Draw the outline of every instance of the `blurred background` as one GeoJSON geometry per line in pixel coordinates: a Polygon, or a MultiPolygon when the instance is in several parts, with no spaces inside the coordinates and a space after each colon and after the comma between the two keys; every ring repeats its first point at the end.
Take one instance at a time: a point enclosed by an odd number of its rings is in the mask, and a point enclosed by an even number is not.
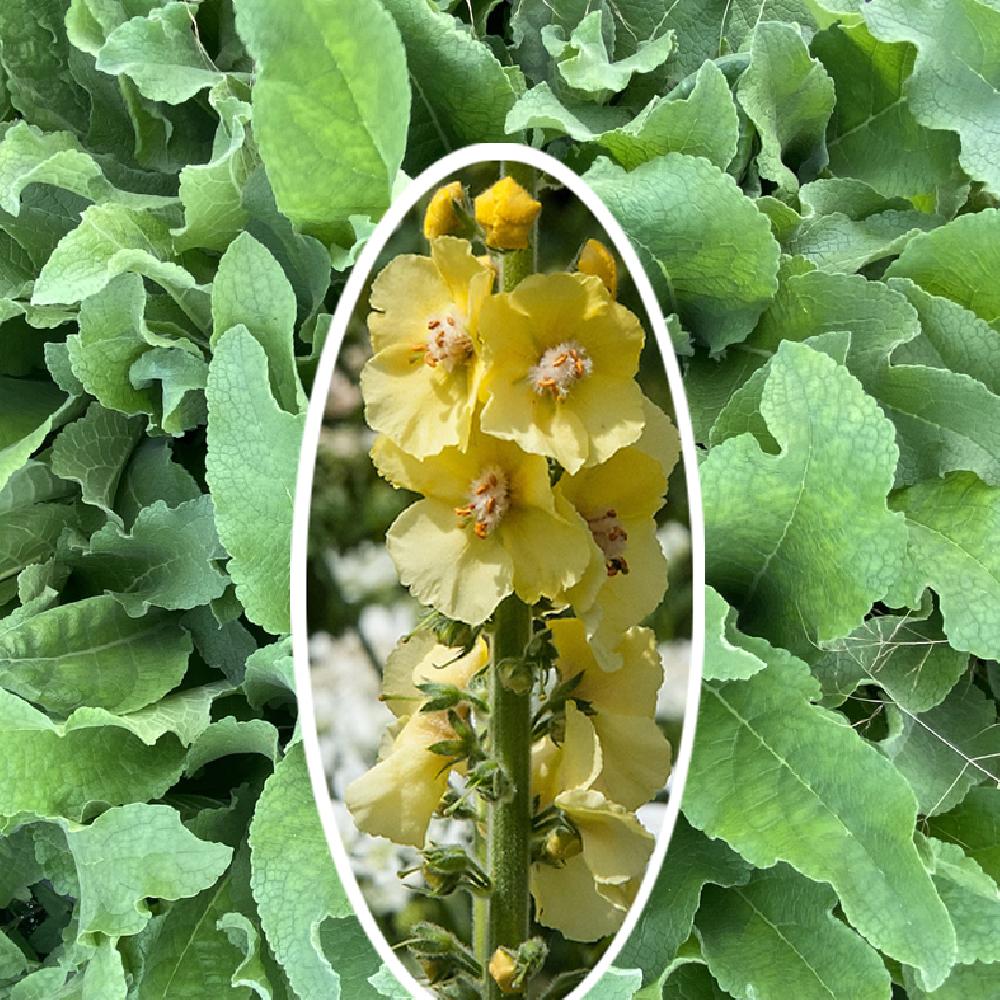
{"type": "MultiPolygon", "coordinates": [[[[469,897],[461,892],[442,900],[420,895],[407,888],[396,873],[416,863],[417,853],[358,831],[340,800],[347,785],[374,765],[382,735],[393,716],[379,700],[383,664],[398,640],[413,628],[424,610],[399,583],[383,541],[393,519],[416,497],[394,488],[378,477],[368,453],[375,435],[365,426],[358,376],[370,352],[366,323],[370,282],[399,253],[428,253],[421,229],[426,200],[422,200],[388,243],[371,275],[347,330],[330,389],[317,457],[311,513],[308,600],[312,688],[325,767],[341,833],[368,904],[391,944],[404,940],[415,921],[430,920],[447,927],[468,941],[469,897]]],[[[658,703],[658,720],[676,751],[686,697],[690,653],[691,577],[686,486],[681,462],[670,480],[667,503],[657,516],[659,540],[669,559],[669,586],[663,601],[646,622],[656,633],[666,675],[658,703]]],[[[542,183],[539,234],[539,271],[566,270],[589,237],[611,244],[585,206],[567,189],[542,183]]],[[[632,280],[619,264],[619,301],[638,315],[648,331],[638,378],[646,394],[672,417],[674,411],[660,355],[632,280]]],[[[569,942],[550,956],[549,967],[555,971],[591,967],[608,942],[588,946],[569,942]]],[[[474,196],[498,179],[498,164],[484,163],[456,174],[474,196]]],[[[659,833],[668,792],[664,791],[659,800],[640,809],[639,818],[653,833],[659,833]]],[[[430,838],[442,843],[462,841],[465,825],[436,820],[430,838]]]]}

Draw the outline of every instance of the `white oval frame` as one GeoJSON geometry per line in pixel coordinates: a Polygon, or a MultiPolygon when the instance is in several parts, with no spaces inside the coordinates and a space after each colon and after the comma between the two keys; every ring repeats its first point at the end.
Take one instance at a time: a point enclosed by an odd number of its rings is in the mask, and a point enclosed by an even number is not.
{"type": "Polygon", "coordinates": [[[317,368],[302,439],[294,501],[290,579],[291,618],[294,670],[301,732],[313,794],[336,869],[355,914],[386,966],[414,998],[437,999],[416,981],[389,946],[367,904],[339,834],[318,739],[310,674],[306,596],[306,568],[314,467],[327,395],[346,328],[378,255],[418,200],[428,191],[462,168],[489,161],[514,161],[530,165],[560,181],[585,204],[613,244],[632,277],[657,341],[676,413],[687,487],[691,544],[693,605],[692,609],[691,662],[680,744],[668,784],[671,794],[655,847],[635,900],[604,956],[566,1000],[584,1000],[589,989],[609,970],[638,921],[663,863],[680,807],[693,747],[703,667],[705,558],[704,529],[696,447],[681,375],[666,323],[649,280],[621,225],[581,177],[557,160],[538,149],[512,143],[482,143],[459,149],[431,165],[405,187],[380,220],[355,263],[335,310],[317,368]]]}

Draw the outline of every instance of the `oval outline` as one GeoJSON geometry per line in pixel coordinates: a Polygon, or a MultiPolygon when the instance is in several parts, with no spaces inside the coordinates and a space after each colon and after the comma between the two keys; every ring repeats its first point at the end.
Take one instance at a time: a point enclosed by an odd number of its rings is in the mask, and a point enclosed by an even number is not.
{"type": "Polygon", "coordinates": [[[355,915],[382,961],[414,998],[438,999],[417,982],[390,947],[367,904],[338,830],[318,738],[310,673],[305,569],[308,557],[308,532],[315,462],[326,401],[334,369],[348,323],[379,254],[421,196],[459,170],[483,162],[508,160],[527,164],[557,179],[574,193],[602,227],[631,274],[659,348],[675,410],[688,497],[692,571],[691,662],[678,753],[667,784],[671,794],[650,860],[634,901],[604,955],[566,1000],[581,1000],[610,968],[641,917],[663,864],[680,809],[693,748],[703,671],[705,614],[705,537],[696,445],[681,373],[664,317],[647,274],[621,225],[581,176],[542,150],[515,143],[479,143],[455,150],[426,168],[395,197],[359,254],[337,303],[316,369],[301,440],[293,508],[290,568],[290,621],[298,720],[313,797],[335,868],[355,915]]]}

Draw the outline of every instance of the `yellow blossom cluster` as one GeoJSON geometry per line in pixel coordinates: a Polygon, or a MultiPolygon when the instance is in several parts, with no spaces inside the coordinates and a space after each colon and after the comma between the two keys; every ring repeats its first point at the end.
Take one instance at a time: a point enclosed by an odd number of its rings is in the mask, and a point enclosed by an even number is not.
{"type": "MultiPolygon", "coordinates": [[[[532,796],[548,825],[530,874],[537,921],[575,940],[596,940],[619,927],[648,862],[654,841],[633,812],[662,789],[670,767],[670,747],[654,721],[656,694],[663,677],[652,631],[637,624],[658,606],[666,587],[667,568],[654,523],[680,450],[670,418],[645,397],[636,380],[645,334],[637,317],[616,300],[617,272],[612,254],[596,240],[585,244],[573,271],[529,275],[506,292],[495,289],[497,267],[452,233],[463,188],[450,183],[433,195],[424,220],[430,254],[396,256],[373,282],[369,323],[373,354],[361,375],[366,419],[378,435],[371,454],[379,473],[393,485],[420,495],[391,525],[386,542],[401,579],[418,601],[478,630],[510,593],[537,610],[538,627],[550,630],[556,678],[540,684],[535,697],[549,723],[533,745],[532,796]],[[570,692],[553,709],[546,701],[560,684],[570,692]]],[[[420,848],[451,777],[464,768],[428,748],[454,739],[454,714],[428,710],[419,685],[430,681],[462,687],[488,665],[489,647],[480,637],[469,652],[443,646],[428,632],[418,632],[400,645],[387,667],[384,697],[398,717],[376,766],[348,789],[347,804],[362,830],[420,848]]],[[[486,247],[521,248],[541,206],[507,178],[474,200],[486,247]]]]}

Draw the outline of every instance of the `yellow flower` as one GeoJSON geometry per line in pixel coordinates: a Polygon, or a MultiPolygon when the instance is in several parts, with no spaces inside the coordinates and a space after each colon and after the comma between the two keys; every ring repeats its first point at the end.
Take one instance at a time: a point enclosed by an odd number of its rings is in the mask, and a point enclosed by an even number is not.
{"type": "Polygon", "coordinates": [[[375,766],[348,786],[343,798],[359,829],[371,835],[385,837],[398,844],[423,847],[429,822],[447,788],[449,771],[446,758],[427,749],[432,744],[456,737],[445,712],[415,713],[405,721],[388,751],[375,766]]]}
{"type": "Polygon", "coordinates": [[[515,441],[526,451],[554,458],[570,472],[602,462],[639,438],[643,427],[643,396],[634,378],[645,336],[634,314],[613,301],[599,279],[581,274],[558,273],[526,277],[513,292],[494,295],[482,307],[479,330],[488,371],[482,387],[487,401],[480,420],[484,432],[515,441]]]}
{"type": "Polygon", "coordinates": [[[615,259],[606,246],[598,240],[588,239],[580,252],[577,263],[577,269],[582,273],[598,277],[605,286],[612,298],[617,298],[617,267],[615,259]]]}
{"type": "Polygon", "coordinates": [[[473,428],[466,450],[446,448],[440,454],[420,460],[384,438],[378,439],[371,453],[380,474],[394,484],[425,496],[402,512],[387,532],[387,546],[402,581],[418,600],[455,619],[475,625],[484,621],[504,597],[513,592],[528,605],[572,587],[588,566],[591,543],[587,527],[566,500],[556,497],[549,483],[547,463],[540,456],[524,454],[515,444],[485,435],[473,428]]]}
{"type": "Polygon", "coordinates": [[[456,206],[464,197],[464,190],[460,181],[455,181],[439,188],[432,197],[426,209],[423,225],[424,236],[429,239],[455,233],[461,230],[462,222],[456,210],[456,206]]]}
{"type": "Polygon", "coordinates": [[[468,440],[482,373],[477,332],[481,306],[491,293],[494,269],[472,255],[468,241],[445,236],[431,242],[431,256],[398,255],[376,278],[371,293],[372,312],[368,321],[374,355],[362,370],[361,381],[367,424],[419,458],[433,454],[450,445],[464,447],[468,440]]]}
{"type": "Polygon", "coordinates": [[[556,665],[562,681],[584,673],[567,706],[565,739],[559,755],[565,760],[550,768],[556,788],[586,787],[600,791],[627,808],[633,809],[649,801],[665,784],[671,765],[671,746],[654,720],[657,693],[663,681],[663,671],[652,630],[634,627],[627,631],[618,650],[623,665],[614,674],[601,670],[587,642],[583,624],[575,618],[550,622],[558,655],[556,665]],[[585,776],[587,755],[597,759],[593,778],[573,779],[585,776]],[[578,710],[573,702],[586,703],[595,714],[589,716],[578,710]]]}
{"type": "Polygon", "coordinates": [[[655,839],[630,812],[595,790],[573,789],[557,795],[556,804],[571,821],[579,833],[583,851],[558,868],[539,862],[531,867],[531,889],[536,905],[536,919],[543,925],[557,929],[570,940],[593,941],[612,933],[619,927],[634,897],[651,855],[655,839]]]}
{"type": "Polygon", "coordinates": [[[663,435],[654,433],[654,429],[673,426],[661,423],[653,404],[643,404],[650,417],[650,428],[636,445],[621,449],[602,465],[561,477],[555,493],[569,501],[590,527],[593,541],[590,566],[579,582],[562,596],[585,624],[587,636],[599,664],[606,670],[616,670],[621,664],[621,655],[617,647],[624,631],[647,616],[659,605],[667,585],[667,563],[657,538],[654,514],[662,506],[669,469],[664,467],[664,461],[676,461],[677,447],[663,442],[663,435]]]}
{"type": "Polygon", "coordinates": [[[453,685],[465,689],[469,682],[488,662],[488,649],[484,639],[479,636],[470,652],[463,654],[462,650],[440,644],[431,631],[419,630],[400,640],[387,659],[383,675],[383,701],[397,717],[412,713],[416,704],[427,697],[416,686],[428,682],[453,685]]]}
{"type": "Polygon", "coordinates": [[[504,176],[475,199],[475,218],[485,231],[485,242],[490,247],[503,250],[526,249],[529,243],[531,228],[542,207],[527,191],[510,176],[504,176]]]}

